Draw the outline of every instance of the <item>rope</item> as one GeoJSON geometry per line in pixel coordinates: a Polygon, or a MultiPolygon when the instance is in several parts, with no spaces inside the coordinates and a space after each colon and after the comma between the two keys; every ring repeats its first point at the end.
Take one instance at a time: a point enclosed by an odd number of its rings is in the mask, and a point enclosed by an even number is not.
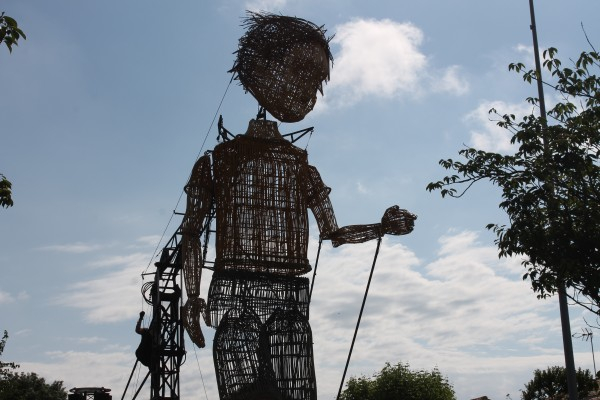
{"type": "MultiPolygon", "coordinates": [[[[142,275],[142,282],[144,279],[144,274],[146,274],[149,268],[152,263],[152,261],[156,256],[166,232],[169,227],[175,213],[172,213],[167,224],[164,229],[155,249],[149,261],[147,266],[143,272],[142,275]]],[[[180,196],[176,206],[178,205],[181,198],[181,194],[180,196]]]]}
{"type": "MultiPolygon", "coordinates": [[[[163,231],[155,249],[145,269],[141,275],[143,282],[144,277],[157,255],[167,231],[171,223],[183,196],[184,190],[182,189],[173,211],[163,231]]],[[[196,157],[196,161],[198,160],[203,152],[207,139],[213,127],[225,98],[234,79],[235,75],[232,76],[222,96],[209,127],[206,132],[199,151],[196,157]]],[[[208,400],[208,397],[206,393],[206,388],[202,374],[195,346],[194,349],[206,398],[208,400]]],[[[149,373],[148,374],[134,395],[134,399],[141,389],[148,377],[149,373]]],[[[135,365],[129,380],[130,382],[135,369],[135,365]]],[[[192,171],[190,171],[187,181],[189,181],[192,171]]],[[[144,307],[144,299],[142,295],[142,307],[144,307]]],[[[137,380],[139,380],[139,371],[137,380]]],[[[126,388],[123,396],[125,396],[126,388]]],[[[127,385],[129,387],[129,381],[127,385]]]]}
{"type": "MultiPolygon", "coordinates": [[[[122,400],[124,399],[130,384],[133,376],[137,368],[137,366],[139,362],[139,361],[136,357],[136,361],[134,365],[128,380],[122,396],[121,399],[122,400]]],[[[139,371],[138,373],[138,378],[136,379],[136,383],[134,384],[134,388],[137,387],[137,379],[139,379],[139,371]]]]}
{"type": "Polygon", "coordinates": [[[195,344],[193,344],[194,352],[198,367],[205,395],[205,398],[208,400],[205,383],[203,377],[197,353],[196,351],[197,349],[195,344]]]}
{"type": "Polygon", "coordinates": [[[309,145],[312,138],[313,131],[312,130],[309,134],[309,137],[304,150],[307,151],[309,145]]]}
{"type": "MultiPolygon", "coordinates": [[[[135,379],[134,385],[135,391],[134,395],[132,395],[132,400],[135,399],[135,393],[139,392],[140,385],[139,387],[141,373],[142,371],[142,366],[140,365],[141,366],[137,369],[137,373],[135,379]]],[[[136,361],[137,363],[137,359],[136,357],[136,361]]]]}
{"type": "Polygon", "coordinates": [[[342,378],[336,399],[338,400],[341,394],[345,378],[351,357],[357,334],[360,324],[368,293],[372,278],[378,255],[380,247],[381,241],[381,237],[378,238],[377,246],[372,265],[366,288],[361,307],[355,329],[351,345],[342,378]]]}
{"type": "MultiPolygon", "coordinates": [[[[232,74],[232,76],[225,90],[217,108],[214,114],[213,118],[207,131],[204,138],[199,151],[196,157],[196,161],[200,158],[207,140],[208,136],[214,125],[215,121],[230,87],[230,86],[234,79],[235,75],[232,74]]],[[[169,227],[172,220],[180,203],[183,196],[184,190],[182,189],[173,212],[170,218],[152,255],[147,266],[142,275],[142,281],[144,274],[146,274],[153,260],[156,256],[163,240],[166,232],[169,227]]],[[[188,180],[191,175],[191,171],[188,180]]]]}

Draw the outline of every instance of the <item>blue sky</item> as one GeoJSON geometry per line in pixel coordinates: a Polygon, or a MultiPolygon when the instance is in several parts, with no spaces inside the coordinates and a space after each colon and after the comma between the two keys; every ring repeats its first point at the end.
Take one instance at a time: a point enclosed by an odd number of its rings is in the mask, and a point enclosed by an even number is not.
{"type": "MultiPolygon", "coordinates": [[[[182,212],[181,192],[197,156],[217,144],[214,116],[222,113],[227,129],[242,134],[257,111],[256,101],[225,72],[232,66],[245,9],[262,9],[305,18],[328,28],[335,62],[324,95],[304,121],[279,127],[285,133],[314,125],[315,134],[299,142],[328,185],[339,225],[377,222],[387,207],[395,203],[419,215],[412,235],[384,239],[348,376],[371,375],[387,362],[407,362],[416,368],[439,368],[454,386],[459,400],[482,396],[516,399],[534,369],[563,363],[557,299],[538,300],[522,277],[520,259],[500,260],[485,224],[507,220],[498,208],[499,190],[483,182],[458,201],[425,192],[425,185],[446,175],[437,160],[452,157],[466,144],[502,152],[511,150],[505,134],[489,121],[489,108],[520,114],[531,112],[523,100],[537,92],[506,68],[511,61],[533,66],[528,1],[415,1],[301,0],[144,1],[4,0],[1,9],[18,20],[27,37],[11,54],[0,48],[0,169],[13,183],[15,207],[0,211],[0,327],[11,334],[4,356],[50,379],[64,380],[67,387],[106,386],[120,397],[132,367],[139,337],[133,331],[138,312],[145,308],[140,295],[141,277],[156,250],[174,231],[180,221],[176,215],[168,226],[173,209],[182,212]]],[[[311,311],[319,398],[333,399],[338,388],[376,243],[323,250],[311,311]]],[[[590,0],[536,2],[538,33],[542,47],[555,46],[564,61],[588,49],[581,23],[595,46],[600,46],[600,3],[590,0]]],[[[188,341],[188,359],[182,371],[183,398],[217,399],[210,349],[194,350],[188,341]]],[[[574,341],[576,365],[592,369],[589,343],[574,341]]],[[[583,309],[570,307],[573,333],[585,326],[583,309]]]]}

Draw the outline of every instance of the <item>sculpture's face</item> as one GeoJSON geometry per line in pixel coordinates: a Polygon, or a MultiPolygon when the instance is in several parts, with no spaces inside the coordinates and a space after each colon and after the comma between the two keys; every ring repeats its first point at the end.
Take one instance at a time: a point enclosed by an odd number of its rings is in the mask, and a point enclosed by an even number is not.
{"type": "Polygon", "coordinates": [[[317,98],[317,91],[322,91],[322,84],[329,76],[329,61],[326,51],[316,43],[298,43],[293,45],[286,51],[284,56],[273,60],[262,60],[253,71],[254,82],[242,82],[247,90],[251,92],[261,105],[278,120],[285,122],[296,122],[301,120],[314,108],[317,98]]]}

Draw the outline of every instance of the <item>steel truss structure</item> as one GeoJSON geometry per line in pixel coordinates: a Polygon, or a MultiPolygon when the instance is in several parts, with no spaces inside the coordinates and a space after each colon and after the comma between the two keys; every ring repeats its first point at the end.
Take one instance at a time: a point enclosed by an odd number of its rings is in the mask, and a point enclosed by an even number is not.
{"type": "Polygon", "coordinates": [[[178,400],[180,396],[180,384],[179,377],[180,367],[185,356],[184,333],[180,318],[181,296],[181,288],[178,283],[179,273],[181,269],[181,253],[177,232],[162,250],[160,261],[155,263],[154,281],[148,290],[149,296],[144,296],[153,307],[153,316],[150,328],[153,340],[152,360],[149,373],[151,374],[151,400],[178,400]]]}
{"type": "MultiPolygon", "coordinates": [[[[149,328],[152,338],[152,354],[148,372],[132,399],[136,399],[148,378],[150,376],[151,388],[150,400],[180,400],[180,381],[179,377],[180,369],[185,357],[184,330],[182,325],[180,312],[182,291],[177,279],[181,280],[179,273],[182,267],[180,237],[180,230],[179,228],[162,250],[160,260],[154,264],[156,268],[155,273],[145,273],[144,276],[153,276],[153,281],[145,283],[142,287],[142,293],[145,300],[153,309],[153,315],[149,328]]],[[[139,361],[137,359],[122,397],[124,398],[136,368],[139,361]]]]}

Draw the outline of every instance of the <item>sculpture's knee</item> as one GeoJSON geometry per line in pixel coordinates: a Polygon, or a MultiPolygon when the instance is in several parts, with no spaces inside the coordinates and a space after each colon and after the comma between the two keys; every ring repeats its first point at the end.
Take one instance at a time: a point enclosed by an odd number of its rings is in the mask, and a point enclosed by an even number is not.
{"type": "Polygon", "coordinates": [[[308,319],[297,310],[277,310],[269,319],[266,324],[266,330],[269,340],[272,364],[279,389],[285,398],[308,400],[316,399],[316,382],[314,366],[312,334],[308,319]]]}
{"type": "Polygon", "coordinates": [[[252,310],[245,309],[240,312],[236,310],[230,310],[226,313],[218,327],[214,338],[213,353],[219,393],[221,399],[232,399],[247,400],[254,399],[277,400],[282,398],[278,395],[270,360],[268,337],[258,317],[252,310]]]}

